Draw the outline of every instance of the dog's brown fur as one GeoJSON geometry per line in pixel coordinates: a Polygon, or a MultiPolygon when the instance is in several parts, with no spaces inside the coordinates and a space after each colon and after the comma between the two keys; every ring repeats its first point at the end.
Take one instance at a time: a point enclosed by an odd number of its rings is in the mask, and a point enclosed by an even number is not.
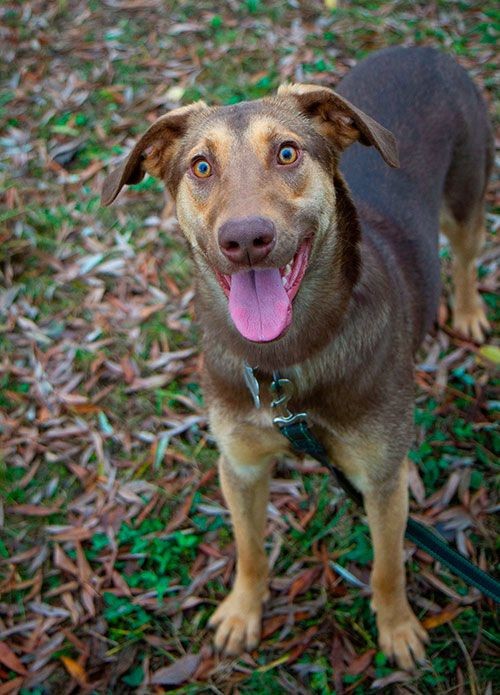
{"type": "Polygon", "coordinates": [[[198,314],[203,328],[205,359],[203,379],[212,429],[221,450],[220,479],[234,526],[238,555],[234,588],[212,617],[216,646],[231,654],[258,646],[263,603],[268,597],[268,569],[263,547],[271,460],[289,450],[286,441],[273,427],[266,391],[273,368],[292,378],[298,390],[291,409],[308,411],[317,433],[340,468],[363,493],[374,549],[372,588],[381,648],[405,669],[424,656],[425,633],[408,604],[405,592],[403,537],[408,507],[406,454],[412,438],[413,355],[435,316],[439,292],[437,241],[439,216],[454,250],[455,328],[480,342],[488,325],[477,290],[474,266],[483,235],[483,199],[491,161],[491,135],[484,105],[466,74],[450,59],[430,49],[396,49],[380,52],[358,66],[340,85],[341,96],[324,87],[300,85],[281,88],[275,97],[214,109],[200,102],[163,116],[143,136],[121,168],[108,176],[102,200],[109,205],[125,184],[137,182],[147,172],[164,180],[176,202],[179,223],[192,248],[197,268],[198,314]],[[217,232],[225,221],[254,215],[272,218],[277,231],[275,247],[258,267],[281,267],[288,263],[306,237],[313,238],[308,268],[293,305],[293,321],[286,334],[273,342],[260,344],[243,339],[229,318],[227,302],[213,271],[231,275],[237,268],[220,251],[217,232]],[[256,411],[243,382],[243,360],[258,367],[264,406],[256,411]],[[395,138],[359,107],[389,127],[399,138],[401,169],[392,171],[366,149],[356,144],[343,156],[342,163],[352,194],[339,170],[340,153],[354,141],[374,147],[389,166],[398,166],[395,138]],[[276,148],[287,140],[299,143],[303,155],[296,167],[277,167],[276,148]],[[214,174],[201,182],[190,173],[190,163],[200,154],[210,159],[214,174]]]}

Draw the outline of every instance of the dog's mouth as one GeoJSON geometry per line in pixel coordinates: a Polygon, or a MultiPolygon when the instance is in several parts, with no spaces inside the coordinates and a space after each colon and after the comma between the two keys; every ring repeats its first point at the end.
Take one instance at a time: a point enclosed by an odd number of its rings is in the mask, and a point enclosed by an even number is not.
{"type": "Polygon", "coordinates": [[[286,332],[292,321],[292,302],[297,293],[307,268],[312,239],[306,239],[301,245],[292,260],[283,268],[268,268],[242,271],[231,275],[226,275],[216,271],[216,276],[229,301],[229,312],[236,327],[243,337],[254,342],[268,342],[278,339],[286,332]]]}

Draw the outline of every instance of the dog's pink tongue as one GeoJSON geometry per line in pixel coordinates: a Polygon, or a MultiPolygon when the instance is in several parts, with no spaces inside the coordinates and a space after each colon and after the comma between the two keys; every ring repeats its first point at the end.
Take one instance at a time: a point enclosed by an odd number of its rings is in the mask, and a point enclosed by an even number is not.
{"type": "Polygon", "coordinates": [[[232,319],[240,333],[249,340],[256,342],[266,342],[278,338],[290,324],[292,312],[291,303],[283,286],[280,271],[276,268],[241,272],[232,275],[229,296],[229,309],[232,319]]]}

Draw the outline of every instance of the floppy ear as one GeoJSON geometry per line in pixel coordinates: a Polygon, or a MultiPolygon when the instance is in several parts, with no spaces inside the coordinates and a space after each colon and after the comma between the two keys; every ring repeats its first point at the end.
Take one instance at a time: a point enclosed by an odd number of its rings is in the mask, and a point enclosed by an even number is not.
{"type": "Polygon", "coordinates": [[[397,143],[393,134],[369,116],[354,106],[347,100],[329,88],[314,85],[302,84],[282,85],[278,90],[278,96],[294,98],[299,108],[303,114],[311,118],[322,135],[335,143],[341,151],[357,140],[368,146],[374,146],[379,152],[387,164],[394,168],[399,166],[397,143]]]}
{"type": "Polygon", "coordinates": [[[209,107],[203,102],[199,101],[172,111],[157,119],[140,139],[124,161],[106,177],[102,188],[101,201],[104,206],[110,205],[115,199],[124,185],[129,185],[137,183],[143,179],[146,172],[158,177],[164,175],[166,166],[172,154],[178,140],[187,130],[190,118],[196,113],[209,107]]]}

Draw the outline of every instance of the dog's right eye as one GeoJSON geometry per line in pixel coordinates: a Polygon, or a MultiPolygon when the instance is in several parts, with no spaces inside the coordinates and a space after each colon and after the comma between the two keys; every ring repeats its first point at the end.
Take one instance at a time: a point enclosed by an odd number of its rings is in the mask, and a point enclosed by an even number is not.
{"type": "Polygon", "coordinates": [[[210,164],[207,160],[203,159],[199,159],[192,163],[191,169],[194,175],[199,178],[208,178],[212,173],[212,168],[210,164]]]}
{"type": "Polygon", "coordinates": [[[285,143],[279,149],[277,157],[278,163],[282,165],[286,165],[294,163],[298,158],[299,154],[299,150],[294,144],[290,143],[285,143]]]}

